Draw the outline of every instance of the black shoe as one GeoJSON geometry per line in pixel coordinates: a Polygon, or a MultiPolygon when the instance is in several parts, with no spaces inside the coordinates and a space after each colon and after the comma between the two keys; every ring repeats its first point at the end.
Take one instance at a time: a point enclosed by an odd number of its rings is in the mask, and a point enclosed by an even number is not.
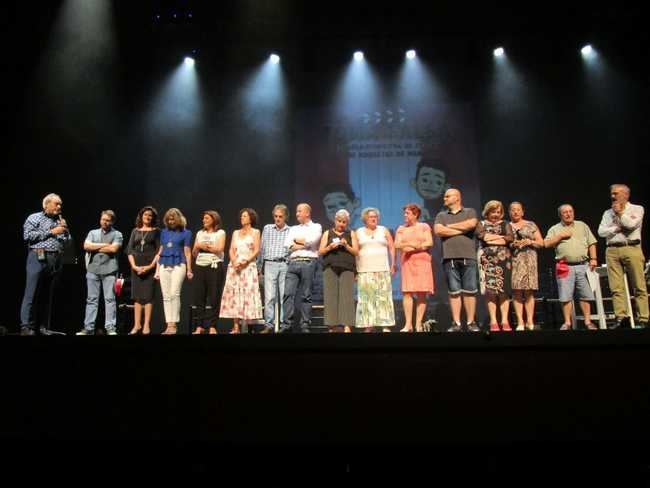
{"type": "Polygon", "coordinates": [[[287,334],[292,333],[292,328],[290,327],[280,327],[278,331],[278,333],[283,334],[287,334]]]}
{"type": "Polygon", "coordinates": [[[630,326],[630,321],[629,317],[625,317],[617,319],[615,323],[609,326],[609,329],[614,329],[629,328],[630,326]]]}
{"type": "Polygon", "coordinates": [[[260,332],[258,333],[261,334],[271,334],[274,332],[274,328],[269,326],[264,326],[260,332]]]}
{"type": "Polygon", "coordinates": [[[32,328],[27,326],[22,326],[21,328],[20,335],[23,336],[32,336],[36,335],[36,331],[32,328]]]}
{"type": "Polygon", "coordinates": [[[467,328],[469,332],[480,332],[480,328],[479,327],[475,321],[474,321],[467,324],[467,328]]]}

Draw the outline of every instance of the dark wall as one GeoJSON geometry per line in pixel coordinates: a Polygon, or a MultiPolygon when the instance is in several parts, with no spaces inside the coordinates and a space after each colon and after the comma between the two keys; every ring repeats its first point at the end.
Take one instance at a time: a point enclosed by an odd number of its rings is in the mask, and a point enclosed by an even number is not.
{"type": "MultiPolygon", "coordinates": [[[[541,21],[500,36],[497,24],[490,30],[481,22],[479,11],[462,25],[442,22],[438,32],[415,13],[376,12],[364,22],[361,11],[325,26],[332,12],[319,16],[289,1],[272,11],[250,11],[228,4],[218,17],[198,7],[196,24],[151,23],[157,2],[147,2],[133,11],[120,1],[113,4],[113,29],[105,32],[67,31],[57,23],[62,5],[49,5],[35,18],[22,6],[8,7],[7,43],[22,42],[22,50],[13,53],[4,67],[11,94],[4,101],[3,121],[8,125],[5,164],[15,174],[7,182],[14,193],[8,247],[15,286],[6,297],[11,311],[8,326],[16,324],[24,280],[24,247],[21,234],[25,216],[40,209],[41,197],[52,191],[59,193],[79,250],[89,229],[96,227],[101,209],[112,208],[118,215],[117,227],[128,237],[137,209],[148,203],[162,210],[175,205],[185,211],[192,229],[198,228],[201,209],[218,208],[229,233],[236,228],[239,208],[256,207],[266,224],[272,207],[279,200],[293,206],[294,115],[303,108],[327,106],[353,49],[364,48],[387,92],[394,87],[405,49],[414,45],[441,85],[440,102],[472,102],[475,111],[482,198],[522,201],[543,230],[557,221],[556,208],[562,202],[574,203],[577,217],[596,229],[602,212],[608,207],[608,184],[619,180],[632,186],[632,200],[644,204],[649,194],[640,176],[650,152],[647,136],[647,74],[642,63],[642,33],[618,36],[616,23],[583,25],[579,12],[570,12],[548,32],[541,21]],[[198,124],[185,124],[171,116],[163,127],[151,121],[156,100],[187,48],[198,45],[197,66],[202,114],[198,124]],[[273,48],[281,53],[287,91],[286,110],[271,115],[271,124],[257,126],[255,118],[269,115],[245,109],[241,98],[248,79],[273,48]],[[504,40],[513,73],[504,84],[490,54],[495,44],[504,40]],[[586,69],[577,51],[586,37],[598,46],[602,63],[595,72],[586,69]],[[399,27],[385,29],[392,18],[399,27]]],[[[60,314],[74,324],[81,324],[85,289],[82,266],[69,266],[60,314]]],[[[450,19],[458,13],[446,11],[450,19]]]]}

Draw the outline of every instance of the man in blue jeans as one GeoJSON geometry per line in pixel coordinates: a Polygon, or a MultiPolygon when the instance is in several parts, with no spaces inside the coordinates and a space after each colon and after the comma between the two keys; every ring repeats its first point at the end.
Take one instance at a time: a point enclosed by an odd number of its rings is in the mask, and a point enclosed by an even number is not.
{"type": "Polygon", "coordinates": [[[114,288],[118,266],[117,254],[122,246],[123,240],[122,234],[112,227],[115,221],[115,213],[111,210],[103,210],[100,217],[100,228],[90,231],[84,243],[84,248],[86,252],[87,280],[88,291],[84,327],[77,335],[94,335],[100,292],[100,284],[103,289],[105,306],[105,330],[108,335],[117,335],[116,326],[116,302],[114,288]]]}
{"type": "Polygon", "coordinates": [[[300,328],[303,333],[310,333],[312,299],[311,298],[311,290],[318,257],[318,250],[322,233],[322,226],[311,221],[311,208],[307,203],[302,203],[297,206],[296,213],[298,224],[290,228],[284,244],[289,254],[283,301],[284,307],[284,315],[280,332],[285,333],[291,331],[294,318],[296,293],[301,292],[301,307],[300,328]]]}
{"type": "Polygon", "coordinates": [[[480,332],[479,328],[475,321],[476,303],[476,295],[478,291],[478,270],[476,258],[476,240],[474,234],[478,221],[476,211],[471,208],[463,208],[460,190],[449,188],[444,195],[444,204],[447,209],[440,212],[435,218],[434,233],[442,239],[443,265],[447,280],[449,299],[453,323],[448,332],[458,332],[462,330],[461,319],[461,301],[466,314],[468,332],[480,332]]]}
{"type": "Polygon", "coordinates": [[[265,226],[262,233],[260,249],[258,256],[258,268],[263,275],[264,291],[264,327],[260,333],[272,333],[275,329],[275,321],[278,317],[282,321],[284,308],[281,302],[284,294],[287,268],[287,250],[284,245],[287,236],[290,229],[286,222],[288,217],[288,208],[282,204],[278,204],[273,209],[272,215],[275,223],[265,226]],[[280,301],[279,314],[276,318],[275,306],[280,301]]]}

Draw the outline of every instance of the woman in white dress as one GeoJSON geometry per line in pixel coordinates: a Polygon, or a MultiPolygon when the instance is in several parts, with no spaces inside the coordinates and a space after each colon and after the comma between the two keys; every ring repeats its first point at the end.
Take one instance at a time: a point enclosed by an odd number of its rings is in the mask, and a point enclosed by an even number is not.
{"type": "Polygon", "coordinates": [[[230,262],[228,266],[226,280],[221,303],[220,318],[232,318],[234,323],[231,334],[240,334],[242,321],[255,321],[263,319],[263,312],[256,261],[260,246],[260,231],[254,227],[257,221],[257,214],[253,209],[245,208],[239,212],[241,228],[234,232],[229,250],[230,262]]]}

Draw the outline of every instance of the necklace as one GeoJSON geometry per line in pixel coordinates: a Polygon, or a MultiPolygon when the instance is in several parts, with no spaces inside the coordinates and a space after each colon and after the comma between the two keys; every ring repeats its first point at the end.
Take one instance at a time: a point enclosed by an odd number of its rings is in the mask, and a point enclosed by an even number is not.
{"type": "Polygon", "coordinates": [[[144,248],[146,241],[146,237],[148,236],[149,232],[150,231],[140,231],[143,233],[140,242],[140,251],[143,252],[144,252],[144,248]]]}

